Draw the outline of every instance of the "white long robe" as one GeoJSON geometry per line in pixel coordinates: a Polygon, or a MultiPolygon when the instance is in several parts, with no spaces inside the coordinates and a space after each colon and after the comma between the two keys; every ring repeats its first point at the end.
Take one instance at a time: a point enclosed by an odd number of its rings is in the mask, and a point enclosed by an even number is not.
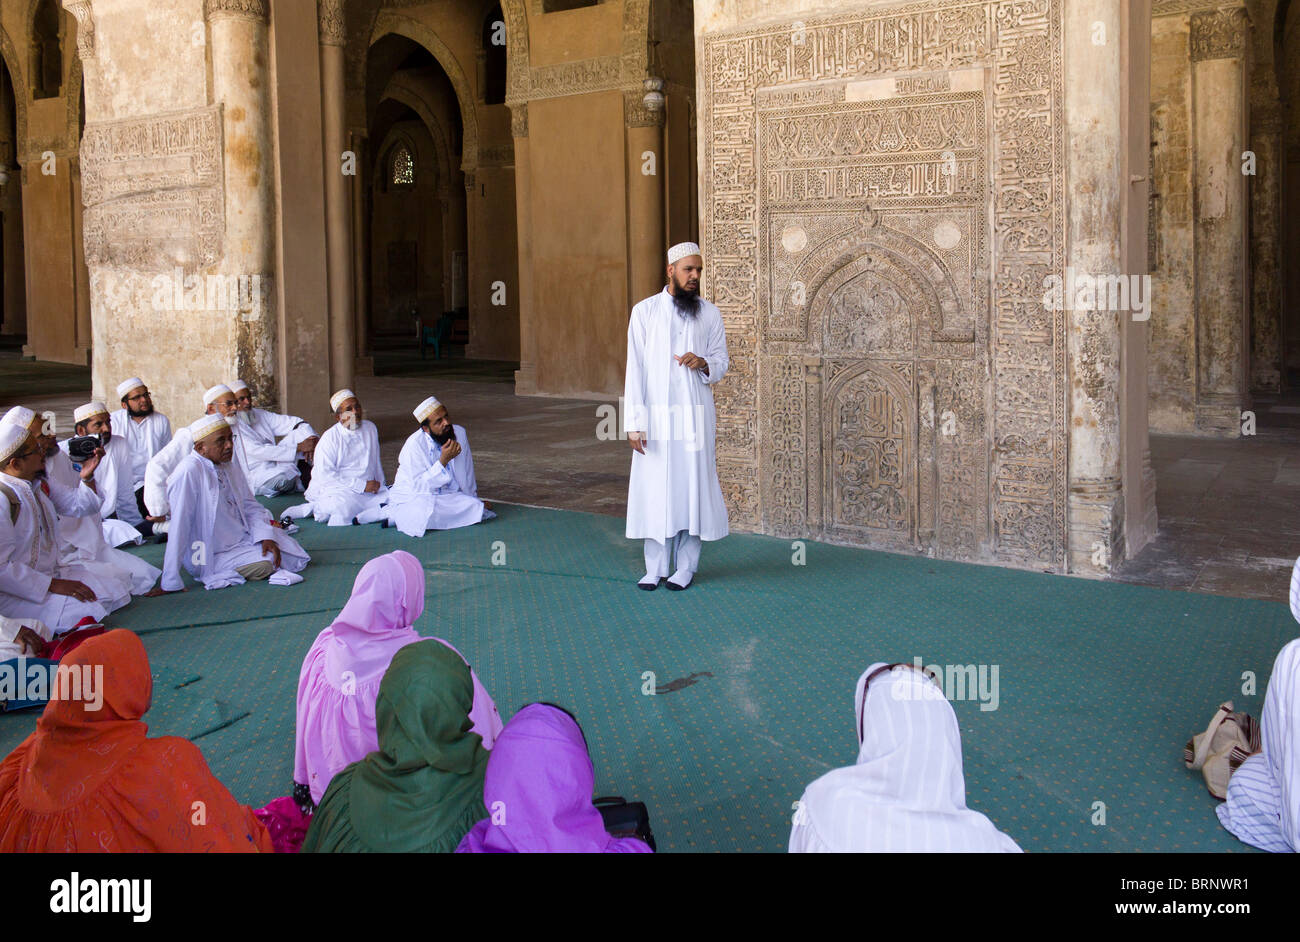
{"type": "Polygon", "coordinates": [[[1019,846],[982,814],[966,806],[960,735],[956,715],[937,684],[908,666],[878,674],[866,689],[865,710],[863,700],[864,681],[880,664],[874,664],[858,678],[853,721],[861,731],[857,764],[827,772],[808,786],[796,808],[789,844],[789,852],[1021,852],[1019,846]]]}
{"type": "MultiPolygon", "coordinates": [[[[151,590],[161,574],[160,569],[129,553],[112,547],[130,538],[137,543],[143,541],[138,531],[119,520],[102,520],[98,512],[81,517],[59,515],[58,522],[60,545],[60,563],[65,566],[81,566],[92,571],[100,578],[125,586],[132,595],[141,595],[151,590]],[[131,533],[131,537],[117,533],[119,529],[131,533]]],[[[79,476],[65,450],[56,450],[46,458],[46,479],[53,496],[60,488],[69,493],[77,491],[81,484],[79,476]]]]}
{"type": "Polygon", "coordinates": [[[389,495],[388,518],[402,532],[418,538],[430,529],[451,529],[474,524],[484,519],[484,504],[478,497],[472,454],[465,429],[453,424],[454,435],[461,446],[461,453],[445,468],[439,459],[441,448],[421,427],[406,439],[400,453],[397,474],[389,495]]]}
{"type": "Polygon", "coordinates": [[[702,299],[696,317],[687,318],[677,312],[667,287],[659,294],[643,300],[633,308],[629,321],[624,403],[626,432],[639,431],[647,434],[644,454],[633,451],[629,485],[626,536],[632,539],[668,540],[683,530],[706,541],[719,540],[729,534],[727,513],[716,471],[715,446],[716,416],[712,386],[724,377],[729,363],[721,314],[715,305],[702,299]],[[677,363],[674,358],[689,351],[708,361],[708,375],[677,363]]]}
{"type": "Polygon", "coordinates": [[[296,573],[305,568],[310,558],[304,549],[283,531],[272,526],[270,513],[252,495],[237,463],[233,460],[219,466],[196,452],[191,452],[180,464],[167,489],[171,518],[161,586],[164,590],[175,591],[183,588],[182,567],[210,590],[240,584],[246,581],[235,569],[248,563],[271,559],[261,550],[261,540],[274,540],[281,549],[281,568],[296,573]]]}
{"type": "Polygon", "coordinates": [[[82,483],[75,491],[52,486],[48,497],[36,482],[30,482],[0,472],[0,479],[20,500],[18,520],[12,522],[8,499],[0,494],[0,615],[19,618],[31,617],[42,621],[56,634],[70,630],[87,615],[98,622],[130,600],[129,589],[114,580],[101,578],[100,574],[83,565],[64,566],[60,561],[58,515],[85,516],[98,514],[99,497],[82,483]],[[48,591],[54,578],[81,581],[95,593],[95,601],[86,602],[48,591]]]}
{"type": "MultiPolygon", "coordinates": [[[[193,451],[193,441],[188,427],[183,427],[177,430],[171,442],[150,459],[146,471],[144,490],[144,503],[151,516],[166,517],[171,513],[167,497],[167,486],[174,477],[183,459],[193,451]]],[[[242,472],[243,466],[241,461],[240,466],[242,472]]],[[[236,455],[240,453],[237,448],[236,455]]]]}
{"type": "Polygon", "coordinates": [[[337,423],[325,431],[317,443],[310,483],[305,496],[310,503],[316,520],[334,526],[350,524],[353,518],[368,510],[375,510],[388,502],[390,496],[380,459],[380,449],[376,426],[368,420],[363,420],[355,431],[337,423]],[[367,481],[379,481],[379,490],[374,494],[365,493],[367,481]]]}
{"type": "Polygon", "coordinates": [[[310,426],[298,417],[279,414],[256,408],[248,410],[250,421],[246,423],[242,419],[234,426],[238,445],[242,450],[243,467],[249,484],[256,494],[267,497],[275,496],[276,490],[269,485],[284,477],[298,479],[297,456],[298,444],[315,433],[310,426]]]}
{"type": "Polygon", "coordinates": [[[138,491],[143,485],[148,460],[171,440],[172,434],[170,422],[167,416],[155,411],[139,422],[134,421],[125,409],[118,409],[110,414],[111,428],[114,436],[120,436],[127,444],[131,457],[132,489],[138,491]]]}
{"type": "MultiPolygon", "coordinates": [[[[1270,852],[1300,852],[1300,638],[1285,645],[1276,658],[1268,684],[1261,720],[1261,751],[1247,758],[1230,777],[1226,800],[1215,810],[1223,826],[1241,841],[1270,852]]],[[[1300,561],[1295,570],[1300,573],[1300,561]]]]}

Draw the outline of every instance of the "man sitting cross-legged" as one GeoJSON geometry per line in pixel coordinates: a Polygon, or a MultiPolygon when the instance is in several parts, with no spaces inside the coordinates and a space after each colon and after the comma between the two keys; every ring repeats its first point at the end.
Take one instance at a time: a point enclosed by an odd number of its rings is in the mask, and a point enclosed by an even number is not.
{"type": "Polygon", "coordinates": [[[380,461],[380,450],[377,429],[373,423],[364,419],[360,402],[350,388],[335,393],[330,402],[339,422],[325,431],[316,445],[311,480],[306,492],[308,502],[288,509],[284,516],[297,519],[312,513],[317,520],[332,526],[378,522],[385,517],[384,505],[388,502],[389,493],[380,461]]]}
{"type": "Polygon", "coordinates": [[[248,482],[258,496],[269,497],[304,490],[309,482],[311,460],[318,438],[310,424],[296,416],[279,414],[254,406],[252,391],[243,380],[236,379],[227,384],[235,399],[236,434],[240,440],[248,482]]]}
{"type": "Polygon", "coordinates": [[[191,426],[194,450],[184,458],[167,488],[171,519],[161,587],[168,592],[184,589],[180,571],[183,566],[209,590],[269,578],[283,585],[300,580],[288,575],[303,570],[311,558],[295,540],[273,526],[270,513],[251,496],[238,463],[234,462],[233,432],[223,416],[214,415],[191,426]]]}
{"type": "Polygon", "coordinates": [[[470,525],[495,516],[488,505],[478,499],[472,456],[464,427],[451,424],[447,410],[436,398],[428,397],[412,412],[421,425],[406,441],[399,455],[399,464],[388,507],[388,524],[411,536],[420,538],[427,529],[451,529],[470,525]]]}

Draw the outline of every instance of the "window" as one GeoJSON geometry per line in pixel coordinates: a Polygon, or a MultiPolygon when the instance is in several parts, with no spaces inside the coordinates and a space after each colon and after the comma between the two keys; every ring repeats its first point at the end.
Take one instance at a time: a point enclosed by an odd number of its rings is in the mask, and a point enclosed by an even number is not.
{"type": "Polygon", "coordinates": [[[33,85],[33,98],[38,99],[58,97],[61,89],[63,67],[60,40],[60,25],[59,8],[55,0],[42,0],[35,9],[32,27],[31,62],[31,73],[33,85]]]}
{"type": "Polygon", "coordinates": [[[414,161],[409,147],[404,144],[400,144],[394,149],[390,164],[389,182],[396,187],[408,187],[414,185],[414,161]]]}
{"type": "Polygon", "coordinates": [[[484,56],[483,89],[485,105],[500,104],[505,103],[507,79],[507,48],[503,14],[499,4],[489,14],[483,26],[482,45],[484,56]]]}

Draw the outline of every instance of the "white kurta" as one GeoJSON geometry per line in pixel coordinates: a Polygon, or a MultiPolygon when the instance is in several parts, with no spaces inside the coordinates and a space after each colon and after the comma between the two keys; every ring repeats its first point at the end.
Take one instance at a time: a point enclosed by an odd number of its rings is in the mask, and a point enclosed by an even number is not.
{"type": "Polygon", "coordinates": [[[0,496],[0,579],[0,614],[11,617],[32,617],[43,622],[56,634],[70,630],[84,617],[89,616],[98,621],[130,600],[130,590],[82,565],[63,566],[59,559],[58,515],[84,516],[97,514],[99,500],[94,492],[82,484],[74,491],[51,487],[50,497],[38,485],[0,472],[0,479],[20,500],[18,520],[12,522],[7,498],[0,496]],[[97,596],[93,602],[82,602],[72,597],[50,593],[49,588],[54,578],[81,581],[97,596]]]}
{"type": "MultiPolygon", "coordinates": [[[[144,490],[144,503],[151,516],[166,517],[171,513],[167,497],[167,488],[180,466],[184,458],[194,451],[192,439],[188,426],[177,430],[171,442],[157,453],[149,462],[146,471],[144,490]]],[[[240,466],[242,472],[243,466],[241,461],[240,466]]],[[[237,447],[236,455],[240,454],[237,447]]]]}
{"type": "Polygon", "coordinates": [[[132,488],[136,490],[143,486],[145,471],[148,461],[171,440],[172,435],[170,423],[166,415],[155,411],[139,422],[131,418],[125,409],[118,409],[111,413],[110,420],[113,435],[123,437],[131,456],[132,488]]]}
{"type": "MultiPolygon", "coordinates": [[[[143,594],[153,589],[162,571],[135,556],[112,547],[130,539],[137,543],[142,540],[138,531],[119,520],[102,520],[97,512],[83,517],[59,515],[60,563],[64,566],[81,566],[92,571],[99,577],[125,587],[133,595],[143,594]]],[[[74,493],[80,486],[80,478],[67,454],[61,450],[57,450],[46,458],[46,479],[53,495],[59,489],[74,493]]]]}
{"type": "MultiPolygon", "coordinates": [[[[94,476],[100,500],[99,516],[103,522],[116,515],[117,519],[133,528],[142,522],[134,492],[132,456],[125,440],[113,435],[104,447],[105,455],[95,469],[94,476]]],[[[116,527],[104,534],[113,546],[125,542],[122,528],[116,527]]],[[[60,450],[67,456],[69,439],[59,443],[60,450]]],[[[127,538],[134,542],[138,532],[127,538]]]]}
{"type": "Polygon", "coordinates": [[[272,484],[280,479],[298,479],[297,456],[298,445],[315,431],[299,417],[279,414],[256,408],[248,411],[250,421],[246,423],[241,419],[234,427],[243,458],[245,474],[254,493],[269,497],[277,493],[272,484]]]}
{"type": "Polygon", "coordinates": [[[281,568],[296,573],[305,568],[310,558],[303,548],[283,531],[272,526],[270,513],[253,497],[237,463],[233,460],[219,466],[196,452],[191,452],[180,464],[167,489],[171,518],[161,586],[169,592],[183,588],[182,567],[211,590],[245,582],[235,569],[248,563],[270,559],[261,549],[260,542],[271,538],[280,546],[281,568]]]}
{"type": "Polygon", "coordinates": [[[722,316],[715,305],[701,299],[697,317],[688,318],[677,312],[667,287],[659,294],[638,303],[630,314],[624,402],[626,431],[646,432],[645,454],[632,452],[626,531],[627,538],[665,541],[683,530],[708,542],[728,535],[727,513],[716,471],[715,448],[716,417],[712,387],[725,376],[728,362],[722,316]],[[674,358],[689,351],[708,361],[708,375],[677,363],[674,358]]]}
{"type": "Polygon", "coordinates": [[[456,439],[461,446],[461,453],[445,468],[439,459],[441,448],[423,428],[417,429],[405,442],[399,456],[399,465],[387,506],[389,520],[403,532],[418,538],[428,529],[452,529],[480,522],[484,517],[484,503],[477,498],[477,488],[472,455],[465,428],[453,424],[456,439]]]}
{"type": "Polygon", "coordinates": [[[311,504],[315,519],[333,526],[348,525],[354,518],[366,511],[377,509],[387,503],[390,497],[380,459],[380,449],[376,426],[368,420],[363,420],[355,431],[337,423],[325,431],[317,443],[310,484],[306,492],[307,499],[311,504]],[[365,493],[366,483],[372,480],[380,482],[379,490],[372,494],[365,493]]]}

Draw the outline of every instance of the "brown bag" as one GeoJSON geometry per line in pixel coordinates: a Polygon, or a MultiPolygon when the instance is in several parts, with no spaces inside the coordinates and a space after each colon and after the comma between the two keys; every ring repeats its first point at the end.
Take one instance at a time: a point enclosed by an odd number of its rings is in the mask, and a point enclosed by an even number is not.
{"type": "Polygon", "coordinates": [[[1230,777],[1247,757],[1261,751],[1261,734],[1258,722],[1248,714],[1234,712],[1232,701],[1227,701],[1220,706],[1203,733],[1195,735],[1184,747],[1184,762],[1188,769],[1202,770],[1209,793],[1219,800],[1226,799],[1230,777]]]}

